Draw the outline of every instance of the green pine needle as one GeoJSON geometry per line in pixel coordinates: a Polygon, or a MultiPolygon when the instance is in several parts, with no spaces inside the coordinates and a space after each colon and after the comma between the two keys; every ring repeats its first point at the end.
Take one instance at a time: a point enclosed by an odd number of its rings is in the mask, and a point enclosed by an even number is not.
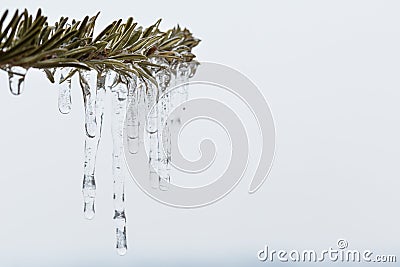
{"type": "Polygon", "coordinates": [[[151,57],[163,58],[171,63],[175,61],[191,61],[195,56],[192,52],[193,48],[199,44],[200,40],[194,37],[188,29],[182,29],[178,26],[165,32],[159,29],[161,19],[144,30],[130,17],[123,23],[122,19],[111,23],[95,37],[93,36],[96,20],[100,13],[92,17],[87,16],[81,21],[75,20],[69,21],[68,17],[63,17],[51,27],[48,23],[47,17],[43,16],[40,8],[34,17],[25,9],[21,14],[17,9],[11,19],[6,23],[9,11],[7,9],[0,18],[0,70],[15,66],[43,69],[48,79],[54,83],[53,73],[48,69],[63,67],[73,67],[69,76],[73,75],[80,69],[102,71],[106,69],[112,69],[122,76],[135,75],[142,79],[153,80],[150,69],[158,65],[148,62],[151,57]]]}

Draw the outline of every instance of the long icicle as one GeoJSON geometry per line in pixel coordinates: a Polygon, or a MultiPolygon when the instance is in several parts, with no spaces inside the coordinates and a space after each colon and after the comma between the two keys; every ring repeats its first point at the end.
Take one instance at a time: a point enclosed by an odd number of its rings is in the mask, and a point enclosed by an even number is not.
{"type": "Polygon", "coordinates": [[[185,109],[184,101],[185,102],[188,100],[189,94],[189,79],[193,77],[195,74],[199,65],[199,62],[193,60],[189,62],[175,62],[170,65],[171,74],[171,81],[170,86],[175,89],[170,91],[169,96],[170,94],[170,113],[175,109],[174,116],[170,116],[170,120],[171,126],[175,125],[179,126],[181,122],[181,114],[185,109]],[[176,86],[180,86],[176,88],[176,86]],[[176,107],[181,106],[178,108],[176,107]]]}
{"type": "Polygon", "coordinates": [[[146,124],[147,108],[147,100],[146,102],[147,94],[147,86],[146,84],[141,78],[137,77],[136,84],[137,85],[136,90],[138,98],[138,112],[139,132],[139,145],[143,145],[144,143],[145,136],[144,136],[146,124]]]}
{"type": "Polygon", "coordinates": [[[171,104],[170,106],[171,110],[177,108],[174,112],[175,116],[171,117],[171,121],[170,121],[172,125],[181,125],[181,113],[184,107],[183,103],[187,100],[187,84],[189,77],[189,64],[186,62],[176,62],[171,68],[173,73],[172,82],[172,86],[179,86],[172,91],[171,96],[171,104]]]}
{"type": "Polygon", "coordinates": [[[139,136],[139,127],[140,129],[139,120],[139,94],[136,81],[136,77],[129,80],[130,86],[129,84],[128,99],[128,107],[126,120],[127,120],[126,126],[127,133],[128,149],[131,154],[135,154],[138,152],[140,143],[139,136]]]}
{"type": "Polygon", "coordinates": [[[159,147],[158,153],[159,163],[158,169],[159,173],[159,188],[164,191],[168,190],[170,181],[170,171],[171,165],[170,167],[171,155],[171,135],[169,127],[170,127],[170,123],[168,119],[169,107],[168,109],[169,103],[169,95],[167,94],[162,97],[160,107],[159,113],[160,121],[160,125],[158,133],[159,147]]]}
{"type": "Polygon", "coordinates": [[[164,191],[168,189],[170,181],[170,159],[171,145],[170,128],[169,130],[170,124],[168,119],[170,108],[170,96],[167,89],[171,81],[171,73],[168,68],[169,66],[167,62],[163,60],[158,60],[157,63],[166,68],[161,68],[157,71],[154,72],[160,96],[159,101],[158,118],[159,116],[158,143],[159,141],[158,150],[158,158],[159,188],[164,191]]]}
{"type": "Polygon", "coordinates": [[[148,82],[146,92],[146,111],[147,116],[146,131],[149,137],[149,171],[150,169],[149,177],[149,181],[152,188],[159,188],[159,178],[158,171],[159,155],[158,151],[159,151],[158,129],[159,125],[158,116],[158,106],[156,105],[158,97],[158,89],[150,82],[148,82]]]}
{"type": "Polygon", "coordinates": [[[183,112],[185,109],[185,103],[188,99],[188,92],[189,86],[187,83],[189,82],[190,72],[190,63],[188,62],[182,62],[179,64],[179,68],[178,75],[179,75],[181,80],[180,80],[183,84],[181,87],[181,92],[180,90],[181,96],[181,101],[182,107],[180,111],[181,112],[183,112]]]}
{"type": "Polygon", "coordinates": [[[104,83],[97,85],[97,71],[82,71],[80,74],[80,81],[84,95],[85,108],[85,112],[91,112],[91,115],[86,114],[85,129],[86,127],[84,154],[84,174],[82,190],[84,201],[84,215],[86,219],[93,219],[95,212],[95,197],[96,193],[95,170],[95,166],[98,144],[99,144],[102,120],[103,107],[104,89],[104,83]],[[87,135],[87,129],[92,127],[93,123],[95,128],[92,131],[92,135],[87,135]],[[100,120],[98,124],[96,122],[96,114],[100,120]],[[99,97],[99,103],[97,104],[96,98],[99,97]],[[94,105],[88,109],[87,105],[94,105]],[[100,96],[96,96],[98,92],[100,96]],[[99,108],[99,112],[95,111],[99,108]],[[89,123],[92,126],[88,126],[89,123]]]}
{"type": "Polygon", "coordinates": [[[127,250],[126,226],[125,203],[125,178],[123,166],[124,161],[123,156],[123,129],[127,105],[127,84],[120,83],[112,89],[112,124],[111,124],[113,143],[113,186],[114,194],[113,192],[114,206],[114,218],[116,229],[116,248],[119,255],[125,255],[127,250]]]}

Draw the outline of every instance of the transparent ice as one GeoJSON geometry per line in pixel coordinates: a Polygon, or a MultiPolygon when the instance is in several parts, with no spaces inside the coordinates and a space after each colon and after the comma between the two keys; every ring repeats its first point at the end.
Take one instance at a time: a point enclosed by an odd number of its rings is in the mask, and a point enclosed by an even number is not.
{"type": "MultiPolygon", "coordinates": [[[[114,219],[116,230],[116,248],[119,255],[124,255],[127,251],[126,220],[125,205],[125,185],[123,139],[124,122],[126,118],[126,127],[129,153],[137,154],[140,146],[144,143],[143,133],[147,134],[149,139],[149,174],[151,186],[156,189],[167,190],[170,182],[171,160],[171,134],[170,127],[181,123],[180,114],[185,108],[184,103],[188,98],[188,82],[196,73],[198,62],[181,62],[175,61],[171,63],[163,59],[153,58],[151,62],[161,66],[161,68],[152,67],[151,71],[155,80],[155,84],[141,77],[122,76],[113,71],[89,71],[79,70],[79,79],[84,98],[85,110],[84,174],[82,188],[85,218],[92,219],[95,215],[95,205],[96,189],[95,168],[97,152],[102,132],[105,96],[107,91],[111,91],[112,107],[112,115],[111,128],[113,144],[112,160],[114,219]],[[176,117],[171,117],[170,112],[180,105],[176,117]],[[180,85],[176,90],[168,91],[176,85],[180,85]]],[[[68,114],[71,110],[72,105],[71,96],[71,78],[65,79],[72,69],[65,67],[53,71],[59,89],[58,104],[59,111],[64,114],[68,114]]],[[[18,66],[5,68],[8,73],[10,90],[15,95],[19,95],[23,90],[27,69],[18,66]]]]}
{"type": "Polygon", "coordinates": [[[129,86],[128,95],[128,107],[126,120],[127,120],[126,124],[126,128],[128,141],[128,148],[130,153],[135,154],[138,152],[140,143],[139,136],[139,130],[140,126],[139,117],[139,96],[140,96],[138,91],[136,77],[129,80],[128,88],[129,86]]]}
{"type": "Polygon", "coordinates": [[[159,188],[159,178],[158,171],[159,155],[158,150],[159,150],[158,127],[158,108],[157,104],[158,94],[158,90],[156,86],[148,81],[147,85],[146,98],[146,108],[147,112],[146,123],[146,130],[149,137],[149,169],[150,171],[149,176],[149,180],[152,188],[159,188]]]}
{"type": "Polygon", "coordinates": [[[83,186],[82,190],[84,199],[84,212],[85,218],[90,219],[94,218],[95,212],[95,197],[96,193],[95,170],[96,159],[98,147],[100,141],[102,130],[104,108],[105,88],[105,73],[95,73],[96,76],[90,77],[96,81],[95,93],[96,91],[95,107],[96,121],[97,121],[95,130],[94,137],[91,137],[85,134],[84,167],[84,173],[83,186]]]}
{"type": "Polygon", "coordinates": [[[80,82],[84,96],[85,110],[85,127],[87,136],[92,138],[95,136],[97,127],[96,124],[96,93],[97,71],[80,71],[80,82]]]}
{"type": "Polygon", "coordinates": [[[125,178],[123,166],[124,162],[123,145],[123,132],[124,122],[126,114],[128,93],[128,87],[126,83],[119,82],[115,87],[112,87],[112,120],[111,125],[113,144],[113,153],[112,157],[113,173],[113,184],[114,214],[114,218],[116,229],[116,246],[118,254],[123,255],[127,252],[126,231],[125,200],[125,178]]]}
{"type": "Polygon", "coordinates": [[[158,114],[158,140],[158,161],[159,187],[162,190],[168,190],[168,186],[170,182],[170,160],[171,150],[170,123],[168,118],[170,110],[170,96],[167,90],[170,84],[171,80],[171,74],[168,63],[164,61],[159,61],[158,64],[164,67],[155,72],[154,75],[156,80],[159,93],[158,114]]]}
{"type": "Polygon", "coordinates": [[[71,93],[71,77],[67,78],[64,82],[63,80],[67,77],[71,70],[71,68],[67,67],[66,68],[62,68],[56,71],[56,72],[60,74],[55,77],[59,78],[57,79],[59,90],[58,105],[59,111],[63,114],[68,114],[71,110],[72,106],[71,93]]]}
{"type": "Polygon", "coordinates": [[[10,90],[13,95],[19,95],[23,92],[25,83],[25,76],[27,72],[27,69],[18,66],[8,67],[7,69],[9,80],[9,86],[10,90]]]}

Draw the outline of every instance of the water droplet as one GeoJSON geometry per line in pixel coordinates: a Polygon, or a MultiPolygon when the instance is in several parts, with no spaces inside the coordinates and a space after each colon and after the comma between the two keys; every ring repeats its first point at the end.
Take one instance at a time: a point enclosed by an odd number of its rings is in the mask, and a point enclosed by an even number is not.
{"type": "Polygon", "coordinates": [[[14,66],[7,69],[9,78],[9,84],[10,90],[13,95],[19,95],[23,92],[25,83],[25,76],[27,72],[27,69],[18,66],[14,66]]]}

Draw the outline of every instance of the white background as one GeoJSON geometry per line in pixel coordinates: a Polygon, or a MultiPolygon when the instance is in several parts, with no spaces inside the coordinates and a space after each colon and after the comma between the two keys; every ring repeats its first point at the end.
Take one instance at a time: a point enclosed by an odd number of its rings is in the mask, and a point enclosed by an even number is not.
{"type": "Polygon", "coordinates": [[[128,189],[128,219],[129,251],[125,257],[117,256],[114,248],[114,233],[112,221],[112,200],[110,116],[106,115],[105,129],[99,153],[96,173],[98,181],[97,213],[94,221],[87,221],[82,217],[81,190],[84,133],[82,98],[76,82],[73,91],[73,110],[69,116],[60,115],[57,108],[57,91],[38,70],[27,74],[25,93],[18,97],[12,96],[8,90],[6,73],[0,73],[0,163],[0,266],[155,266],[181,263],[237,266],[266,265],[257,261],[256,252],[266,244],[275,249],[325,249],[336,246],[337,238],[345,238],[352,249],[369,249],[380,254],[396,254],[400,249],[399,213],[400,105],[400,4],[396,1],[139,1],[89,2],[85,1],[1,1],[1,10],[27,7],[32,13],[40,6],[52,23],[61,16],[80,19],[87,15],[102,11],[98,21],[98,30],[115,19],[133,16],[141,25],[148,25],[163,17],[162,29],[178,24],[189,27],[203,41],[195,51],[199,60],[222,63],[240,70],[256,83],[267,99],[274,115],[277,131],[277,147],[275,163],[267,182],[255,195],[247,195],[251,172],[228,197],[209,207],[193,210],[176,209],[159,204],[142,193],[130,179],[128,189]]]}

